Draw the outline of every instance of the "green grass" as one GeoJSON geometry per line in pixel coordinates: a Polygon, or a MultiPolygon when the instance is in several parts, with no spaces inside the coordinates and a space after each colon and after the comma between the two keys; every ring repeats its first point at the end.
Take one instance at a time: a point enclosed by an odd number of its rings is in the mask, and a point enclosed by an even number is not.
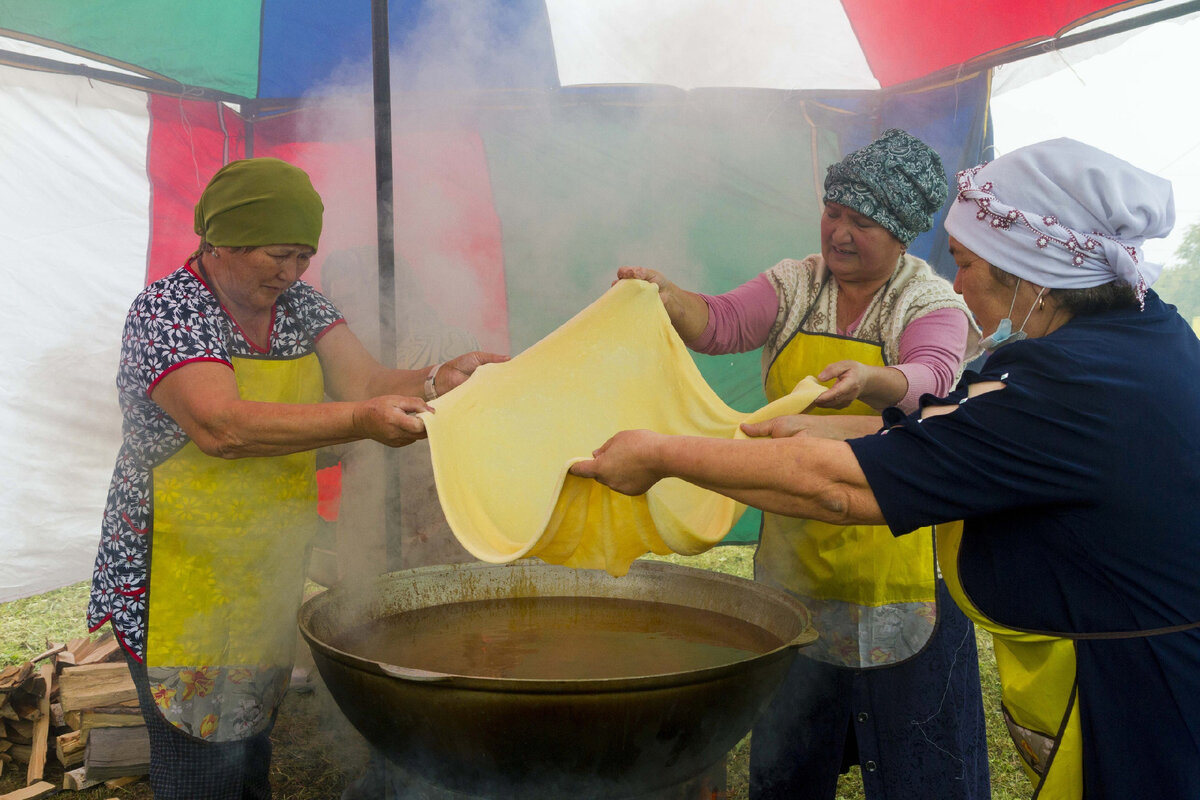
{"type": "MultiPolygon", "coordinates": [[[[338,711],[327,693],[320,685],[311,694],[289,693],[272,736],[275,747],[272,769],[272,783],[275,800],[335,800],[366,763],[367,746],[338,711]]],[[[87,634],[84,619],[89,585],[82,583],[37,596],[0,605],[0,666],[22,662],[43,652],[48,641],[61,642],[87,634]]],[[[1031,787],[1021,771],[999,711],[999,689],[990,637],[978,630],[981,678],[987,727],[993,800],[1024,800],[1031,795],[1031,787]]],[[[748,578],[752,576],[752,546],[721,546],[695,557],[650,557],[748,578]]],[[[747,781],[750,739],[748,735],[730,754],[728,761],[729,800],[748,798],[747,781]]],[[[81,800],[151,800],[152,796],[145,780],[120,789],[95,788],[70,795],[81,800]]],[[[839,781],[837,800],[864,800],[859,772],[856,767],[839,781]]],[[[0,778],[0,795],[24,786],[24,765],[8,765],[0,778]]],[[[48,762],[46,779],[61,785],[61,772],[52,756],[48,762]]],[[[308,654],[301,644],[301,656],[308,654]]]]}
{"type": "Polygon", "coordinates": [[[89,584],[80,583],[62,589],[0,605],[0,665],[20,663],[44,652],[48,642],[63,643],[87,634],[84,616],[89,596],[89,584]]]}

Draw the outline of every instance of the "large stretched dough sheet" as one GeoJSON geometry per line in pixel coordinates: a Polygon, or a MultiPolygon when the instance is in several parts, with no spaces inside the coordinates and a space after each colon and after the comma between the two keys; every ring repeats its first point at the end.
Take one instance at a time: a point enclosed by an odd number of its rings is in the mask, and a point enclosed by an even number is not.
{"type": "Polygon", "coordinates": [[[459,542],[477,559],[498,564],[529,556],[577,568],[601,568],[622,576],[635,559],[647,553],[698,554],[719,543],[746,509],[744,505],[676,478],[662,480],[640,497],[624,496],[592,480],[568,474],[570,464],[587,458],[612,435],[624,429],[648,429],[666,433],[744,439],[739,424],[806,410],[823,388],[809,377],[791,394],[749,415],[730,409],[706,383],[665,313],[655,284],[624,279],[573,318],[507,363],[482,365],[468,382],[430,404],[436,412],[422,414],[429,435],[436,486],[445,515],[459,542]]]}

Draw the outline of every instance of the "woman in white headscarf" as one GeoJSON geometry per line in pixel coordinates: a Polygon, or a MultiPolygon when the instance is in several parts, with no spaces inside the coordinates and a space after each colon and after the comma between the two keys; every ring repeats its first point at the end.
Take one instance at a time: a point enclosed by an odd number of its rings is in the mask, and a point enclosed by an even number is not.
{"type": "Polygon", "coordinates": [[[787,435],[797,423],[783,418],[746,428],[760,438],[741,442],[665,436],[644,431],[622,432],[571,470],[633,495],[667,476],[680,477],[766,510],[829,522],[887,524],[897,536],[934,523],[941,569],[957,601],[976,622],[993,631],[1007,724],[1038,798],[1200,797],[1200,543],[1193,509],[1200,485],[1200,342],[1179,314],[1149,289],[1161,267],[1144,262],[1143,242],[1169,233],[1175,218],[1170,183],[1085,144],[1063,139],[1035,144],[959,174],[957,195],[945,223],[958,269],[955,284],[985,333],[991,354],[979,373],[969,372],[946,399],[925,398],[915,414],[886,413],[880,434],[844,441],[787,435]]]}

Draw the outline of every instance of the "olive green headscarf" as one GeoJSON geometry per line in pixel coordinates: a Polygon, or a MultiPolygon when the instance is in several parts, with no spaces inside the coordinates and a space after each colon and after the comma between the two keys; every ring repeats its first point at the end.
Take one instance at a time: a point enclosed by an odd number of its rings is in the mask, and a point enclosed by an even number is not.
{"type": "Polygon", "coordinates": [[[303,244],[316,250],[322,227],[323,205],[307,174],[298,167],[275,158],[251,158],[232,162],[223,167],[212,177],[195,207],[194,230],[210,245],[231,247],[282,244],[303,244]]]}

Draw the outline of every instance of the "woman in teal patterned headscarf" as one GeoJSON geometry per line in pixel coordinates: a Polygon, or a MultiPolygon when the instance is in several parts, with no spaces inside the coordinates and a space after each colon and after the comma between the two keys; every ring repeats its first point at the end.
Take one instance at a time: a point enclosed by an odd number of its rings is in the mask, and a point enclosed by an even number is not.
{"type": "MultiPolygon", "coordinates": [[[[822,637],[797,659],[788,680],[753,731],[751,754],[751,798],[834,798],[839,771],[860,763],[867,797],[977,798],[989,796],[984,726],[973,628],[949,597],[934,565],[931,530],[898,539],[884,526],[841,527],[764,513],[755,565],[756,578],[793,592],[806,602],[822,637]]],[[[910,243],[931,224],[949,194],[943,165],[936,151],[903,130],[892,129],[828,168],[820,227],[821,253],[785,260],[729,293],[711,297],[682,290],[654,270],[624,266],[617,277],[654,281],[673,324],[689,347],[709,355],[763,349],[763,384],[769,400],[787,394],[808,374],[830,387],[817,400],[814,414],[781,418],[759,426],[754,435],[785,435],[803,430],[844,438],[877,430],[882,409],[895,405],[912,412],[922,394],[949,392],[979,336],[963,302],[929,264],[907,252],[910,243]]]]}
{"type": "Polygon", "coordinates": [[[942,163],[938,154],[918,139],[899,129],[890,129],[869,145],[852,153],[840,162],[829,166],[824,186],[826,202],[834,202],[854,210],[881,225],[906,246],[921,233],[931,228],[934,214],[947,199],[948,189],[942,163]]]}

